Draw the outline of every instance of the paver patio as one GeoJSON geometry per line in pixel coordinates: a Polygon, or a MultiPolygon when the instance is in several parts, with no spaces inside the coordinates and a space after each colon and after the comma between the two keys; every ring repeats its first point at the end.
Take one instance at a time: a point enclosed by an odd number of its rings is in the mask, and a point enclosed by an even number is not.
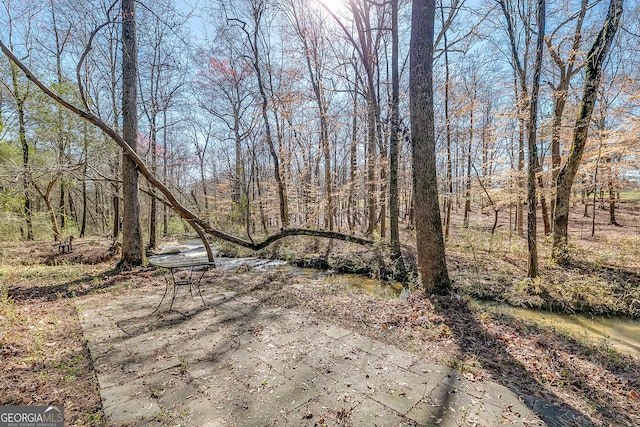
{"type": "Polygon", "coordinates": [[[289,309],[263,306],[258,299],[224,285],[224,275],[213,282],[206,282],[201,289],[208,306],[181,289],[173,307],[180,312],[168,312],[168,300],[153,314],[164,290],[160,286],[78,298],[79,315],[97,371],[104,411],[110,425],[143,426],[151,425],[218,426],[371,426],[550,425],[582,425],[588,421],[569,411],[521,394],[493,382],[468,381],[455,370],[428,362],[416,355],[289,309]]]}

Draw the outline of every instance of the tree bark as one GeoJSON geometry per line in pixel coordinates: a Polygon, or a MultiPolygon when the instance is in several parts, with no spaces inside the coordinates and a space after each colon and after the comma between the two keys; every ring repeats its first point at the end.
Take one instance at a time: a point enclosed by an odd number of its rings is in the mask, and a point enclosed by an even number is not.
{"type": "MultiPolygon", "coordinates": [[[[136,153],[138,138],[137,83],[137,56],[136,23],[135,0],[122,0],[121,6],[122,12],[122,71],[123,91],[122,98],[123,138],[132,151],[136,153]]],[[[144,258],[141,227],[139,219],[140,213],[138,190],[138,171],[135,163],[131,156],[125,151],[122,156],[123,225],[122,254],[119,266],[126,269],[142,265],[144,258]]]]}
{"type": "Polygon", "coordinates": [[[390,241],[391,257],[395,262],[400,275],[404,276],[406,272],[401,252],[399,231],[398,180],[399,135],[399,66],[398,62],[399,52],[398,19],[398,0],[392,0],[391,4],[392,12],[392,84],[390,146],[389,194],[390,220],[390,241]]]}
{"type": "Polygon", "coordinates": [[[443,294],[448,293],[451,287],[446,264],[445,251],[438,197],[436,170],[436,145],[434,123],[433,82],[433,55],[435,0],[413,0],[410,46],[410,108],[413,162],[413,176],[418,267],[425,292],[443,294]]]}
{"type": "Polygon", "coordinates": [[[537,202],[536,195],[536,174],[539,169],[537,149],[537,115],[539,91],[544,43],[546,5],[545,0],[538,0],[536,17],[537,29],[536,56],[534,68],[534,73],[529,106],[528,135],[528,183],[527,187],[528,209],[528,226],[527,230],[528,252],[528,261],[527,278],[536,278],[538,273],[537,230],[536,206],[537,202]]]}
{"type": "Polygon", "coordinates": [[[561,169],[558,175],[555,208],[553,236],[552,258],[561,265],[569,262],[568,245],[568,231],[569,205],[572,185],[578,170],[584,151],[588,135],[588,131],[601,78],[601,70],[618,28],[623,10],[623,0],[611,0],[605,21],[585,60],[585,75],[582,99],[576,120],[572,144],[565,164],[561,169]]]}

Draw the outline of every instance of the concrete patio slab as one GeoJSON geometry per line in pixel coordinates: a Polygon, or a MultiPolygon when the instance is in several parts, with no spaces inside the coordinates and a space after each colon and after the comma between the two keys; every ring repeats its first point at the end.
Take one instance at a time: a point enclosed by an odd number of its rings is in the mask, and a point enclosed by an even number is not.
{"type": "Polygon", "coordinates": [[[112,426],[273,426],[449,426],[472,425],[555,425],[568,414],[541,400],[527,397],[497,383],[468,380],[452,369],[424,361],[420,357],[346,329],[285,308],[265,306],[250,294],[233,289],[223,277],[201,288],[207,307],[186,292],[178,295],[173,305],[176,312],[167,312],[169,302],[165,300],[159,309],[155,310],[164,291],[164,286],[124,291],[111,295],[92,295],[76,299],[80,318],[99,380],[105,415],[112,426]]]}

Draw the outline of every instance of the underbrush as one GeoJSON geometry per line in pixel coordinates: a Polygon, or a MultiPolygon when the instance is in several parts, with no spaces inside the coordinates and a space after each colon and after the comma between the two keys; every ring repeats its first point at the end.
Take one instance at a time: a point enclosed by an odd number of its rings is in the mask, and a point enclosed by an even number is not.
{"type": "Polygon", "coordinates": [[[556,312],[623,316],[640,319],[640,274],[636,265],[639,258],[640,238],[633,236],[618,237],[619,245],[613,244],[615,236],[603,235],[599,237],[598,244],[605,248],[601,250],[590,240],[577,240],[570,245],[571,259],[576,261],[567,266],[559,266],[550,259],[551,239],[547,235],[539,243],[539,276],[534,279],[526,279],[526,239],[513,233],[502,232],[492,235],[477,229],[464,229],[449,241],[447,254],[455,290],[479,299],[494,300],[521,307],[550,310],[556,312]]]}

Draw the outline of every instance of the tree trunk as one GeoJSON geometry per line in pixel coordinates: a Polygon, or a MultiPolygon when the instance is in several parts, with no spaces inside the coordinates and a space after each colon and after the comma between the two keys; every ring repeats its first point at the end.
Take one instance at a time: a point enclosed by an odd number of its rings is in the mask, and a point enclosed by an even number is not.
{"type": "Polygon", "coordinates": [[[471,182],[472,150],[474,118],[475,100],[475,90],[472,96],[470,113],[469,134],[468,145],[466,154],[467,160],[467,169],[465,189],[465,200],[463,224],[464,229],[469,227],[469,216],[471,209],[471,182]]]}
{"type": "Polygon", "coordinates": [[[18,116],[18,123],[19,127],[18,132],[19,139],[22,149],[23,159],[23,173],[22,177],[23,193],[23,213],[25,217],[26,227],[26,240],[34,240],[33,227],[33,216],[31,204],[31,197],[29,189],[31,181],[30,158],[29,145],[26,136],[26,121],[24,107],[26,96],[26,92],[22,95],[18,79],[18,65],[11,63],[11,71],[13,90],[13,94],[16,104],[18,116]]]}
{"type": "Polygon", "coordinates": [[[606,160],[607,166],[607,183],[609,195],[609,225],[620,226],[617,222],[615,213],[616,209],[616,193],[617,193],[611,164],[612,162],[611,156],[608,156],[606,160]]]}
{"type": "Polygon", "coordinates": [[[274,166],[274,175],[277,185],[279,200],[279,208],[281,224],[283,228],[289,227],[289,216],[286,189],[285,184],[280,171],[280,160],[274,145],[268,113],[268,100],[262,76],[262,71],[260,67],[260,57],[258,44],[259,42],[259,28],[264,5],[260,5],[255,8],[253,17],[255,27],[252,35],[246,34],[251,44],[251,48],[253,52],[252,63],[256,76],[259,92],[261,99],[261,113],[265,128],[265,138],[274,166]]]}
{"type": "MultiPolygon", "coordinates": [[[[168,155],[167,132],[167,112],[165,108],[163,111],[163,170],[163,177],[162,182],[167,186],[168,174],[168,155]]],[[[163,236],[167,237],[168,233],[168,208],[166,204],[163,204],[163,236]]]]}
{"type": "Polygon", "coordinates": [[[536,278],[538,273],[537,232],[536,206],[537,202],[536,195],[536,174],[539,169],[537,149],[537,117],[538,101],[544,42],[545,26],[546,15],[545,8],[545,0],[538,0],[536,17],[537,29],[536,58],[534,68],[534,73],[529,106],[528,135],[528,183],[527,187],[528,209],[528,226],[527,230],[528,252],[528,268],[527,277],[532,278],[536,278]]]}
{"type": "MultiPolygon", "coordinates": [[[[367,231],[368,236],[374,234],[376,227],[376,213],[377,209],[376,196],[375,167],[376,159],[375,129],[376,125],[375,120],[375,109],[373,101],[369,99],[367,101],[367,162],[367,188],[368,214],[367,218],[368,222],[367,231]]],[[[368,95],[369,97],[374,95],[368,95]]]]}
{"type": "MultiPolygon", "coordinates": [[[[524,119],[519,119],[519,139],[518,152],[517,175],[516,182],[517,180],[518,193],[517,198],[516,221],[517,232],[519,235],[523,235],[524,218],[523,205],[524,205],[521,194],[524,188],[523,176],[524,172],[524,162],[525,158],[524,153],[524,142],[525,138],[524,131],[525,130],[524,119]]],[[[518,108],[518,113],[520,116],[524,113],[521,108],[518,108]]],[[[522,104],[518,101],[518,105],[522,104]]]]}
{"type": "MultiPolygon", "coordinates": [[[[137,51],[136,28],[135,0],[122,0],[121,6],[122,10],[122,81],[123,91],[122,98],[123,138],[131,149],[135,152],[137,148],[138,128],[137,93],[137,51]]],[[[136,165],[132,158],[123,152],[122,159],[123,226],[122,257],[119,266],[126,269],[142,265],[144,257],[141,228],[139,220],[140,214],[138,195],[138,173],[136,165]]]]}
{"type": "Polygon", "coordinates": [[[34,182],[32,183],[35,189],[44,201],[48,211],[53,235],[53,239],[56,241],[60,241],[60,233],[55,209],[51,200],[51,192],[58,178],[54,178],[47,187],[46,191],[42,191],[40,187],[34,182]]]}
{"type": "MultiPolygon", "coordinates": [[[[581,0],[581,8],[578,16],[573,38],[573,44],[566,61],[561,58],[559,54],[559,46],[554,45],[553,41],[549,37],[546,41],[550,55],[557,66],[560,75],[560,79],[553,92],[553,100],[554,104],[553,108],[551,152],[552,154],[552,187],[555,193],[558,174],[561,166],[560,143],[562,124],[562,118],[567,99],[570,81],[575,74],[579,71],[579,67],[575,67],[575,62],[576,56],[580,49],[580,45],[582,38],[582,28],[586,12],[588,8],[588,0],[581,0]]],[[[551,199],[551,215],[554,215],[555,209],[555,198],[551,199]]]]}
{"type": "Polygon", "coordinates": [[[357,131],[358,89],[357,78],[354,84],[353,99],[353,109],[350,152],[349,173],[350,180],[349,185],[347,205],[347,221],[349,230],[352,234],[355,226],[356,219],[355,219],[357,208],[355,201],[355,193],[357,174],[357,131]]]}
{"type": "MultiPolygon", "coordinates": [[[[445,216],[445,239],[448,239],[450,232],[450,227],[451,213],[453,201],[453,177],[452,166],[451,143],[451,122],[449,114],[450,88],[450,74],[448,50],[448,40],[447,33],[445,30],[443,33],[444,52],[445,64],[445,92],[444,107],[446,130],[447,169],[446,178],[447,176],[447,188],[445,200],[445,207],[446,211],[445,216]]],[[[441,7],[441,12],[442,22],[444,22],[444,7],[441,7]]]]}
{"type": "Polygon", "coordinates": [[[426,292],[444,294],[449,292],[451,287],[446,264],[444,242],[439,208],[436,172],[436,145],[434,123],[433,82],[433,48],[435,0],[413,0],[410,48],[410,107],[413,165],[413,176],[418,267],[421,277],[422,285],[426,292]]]}
{"type": "MultiPolygon", "coordinates": [[[[551,234],[551,226],[549,209],[547,204],[546,197],[544,191],[544,182],[542,176],[539,175],[537,178],[538,187],[540,191],[540,200],[541,210],[544,228],[544,232],[545,236],[551,234]]],[[[541,165],[538,165],[539,170],[541,165]]]]}
{"type": "MultiPolygon", "coordinates": [[[[79,237],[84,237],[86,232],[87,219],[88,207],[87,184],[88,174],[88,149],[89,141],[88,128],[88,124],[85,120],[83,123],[83,149],[82,156],[83,160],[83,164],[82,197],[82,218],[80,230],[79,237]]],[[[96,206],[99,202],[96,197],[96,206]]]]}
{"type": "Polygon", "coordinates": [[[583,155],[588,135],[588,130],[597,94],[597,90],[600,83],[602,65],[607,55],[619,25],[623,7],[623,0],[611,0],[606,19],[597,37],[589,51],[585,63],[585,76],[582,99],[576,120],[573,139],[566,163],[561,169],[558,175],[554,221],[552,259],[561,264],[566,264],[569,260],[567,241],[568,235],[569,204],[572,186],[583,155]]]}
{"type": "MultiPolygon", "coordinates": [[[[600,162],[601,161],[602,145],[602,128],[601,130],[600,141],[598,149],[598,154],[595,167],[593,178],[594,184],[594,189],[597,182],[600,162]]],[[[591,236],[593,237],[595,234],[596,210],[597,194],[594,190],[593,198],[592,219],[591,236]]]]}
{"type": "Polygon", "coordinates": [[[398,0],[392,0],[392,71],[391,119],[390,144],[389,196],[390,218],[390,247],[391,257],[395,262],[400,275],[404,277],[406,273],[400,246],[399,226],[398,185],[399,127],[399,78],[398,53],[399,47],[398,24],[398,0]]]}
{"type": "MultiPolygon", "coordinates": [[[[157,191],[155,187],[151,186],[150,190],[151,194],[149,220],[149,249],[155,249],[157,245],[156,234],[157,236],[157,191]]],[[[157,173],[157,137],[156,114],[154,110],[151,117],[150,136],[151,162],[151,171],[155,176],[157,173]]]]}

